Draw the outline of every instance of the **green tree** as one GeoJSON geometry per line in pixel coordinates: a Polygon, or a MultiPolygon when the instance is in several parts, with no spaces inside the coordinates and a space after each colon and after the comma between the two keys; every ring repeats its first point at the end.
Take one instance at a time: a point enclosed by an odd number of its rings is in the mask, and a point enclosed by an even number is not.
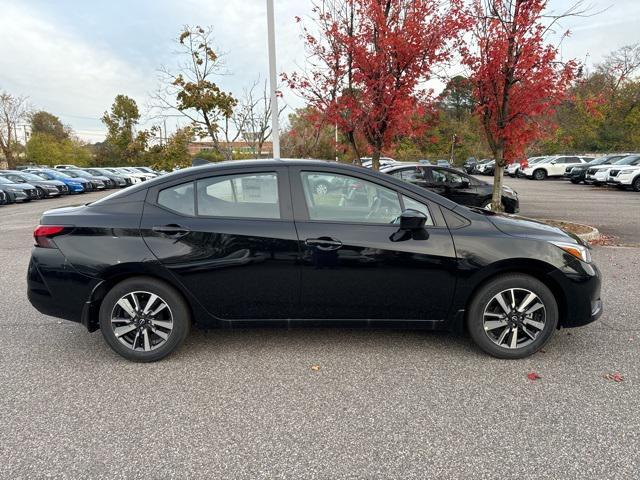
{"type": "Polygon", "coordinates": [[[50,133],[36,132],[30,136],[26,148],[27,157],[30,161],[40,165],[71,164],[81,166],[90,165],[92,158],[91,152],[88,147],[78,140],[73,138],[67,138],[60,140],[50,133]]]}
{"type": "Polygon", "coordinates": [[[185,168],[191,165],[191,157],[188,150],[188,146],[193,137],[193,128],[189,127],[185,127],[177,130],[169,139],[167,143],[157,155],[152,166],[156,169],[171,171],[175,167],[185,168]]]}
{"type": "Polygon", "coordinates": [[[35,134],[47,134],[60,141],[70,138],[70,131],[60,120],[57,116],[45,111],[39,111],[34,113],[30,116],[31,130],[32,135],[35,134]]]}
{"type": "Polygon", "coordinates": [[[140,163],[148,144],[151,134],[147,131],[135,132],[140,118],[140,114],[135,100],[123,94],[117,95],[109,112],[105,112],[102,118],[102,122],[107,128],[107,134],[104,144],[98,151],[98,158],[101,164],[136,164],[140,163]]]}
{"type": "Polygon", "coordinates": [[[176,72],[163,67],[161,71],[163,85],[154,97],[156,107],[161,111],[177,111],[192,122],[194,133],[203,138],[207,136],[211,137],[215,150],[224,155],[227,159],[231,159],[231,150],[222,147],[220,143],[220,122],[229,121],[238,102],[231,93],[224,92],[212,79],[221,72],[219,57],[212,46],[213,38],[213,27],[206,28],[185,26],[178,39],[179,50],[177,54],[183,61],[176,72]]]}

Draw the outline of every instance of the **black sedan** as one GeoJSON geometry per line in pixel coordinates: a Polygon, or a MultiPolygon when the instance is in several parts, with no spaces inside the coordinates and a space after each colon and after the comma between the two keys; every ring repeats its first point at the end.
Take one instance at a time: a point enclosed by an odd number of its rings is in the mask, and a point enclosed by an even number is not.
{"type": "Polygon", "coordinates": [[[461,206],[427,190],[390,176],[353,166],[328,162],[296,160],[284,161],[265,160],[223,163],[184,169],[120,191],[88,205],[46,211],[34,233],[35,244],[28,270],[28,298],[41,313],[83,323],[90,331],[99,329],[111,348],[128,359],[143,362],[161,359],[177,348],[187,336],[192,324],[207,328],[253,324],[260,321],[287,326],[299,320],[336,320],[348,324],[411,326],[469,332],[478,347],[499,358],[522,358],[538,351],[559,327],[576,327],[595,321],[602,312],[600,273],[591,260],[589,247],[577,238],[548,225],[461,206]],[[328,194],[316,194],[312,187],[319,176],[344,186],[328,194]]]}
{"type": "MultiPolygon", "coordinates": [[[[435,166],[416,164],[406,164],[401,166],[397,165],[381,170],[385,173],[422,187],[463,205],[490,209],[492,200],[492,185],[457,170],[435,166]]],[[[517,193],[509,187],[503,187],[502,200],[504,210],[508,213],[517,213],[519,209],[519,201],[517,193]]]]}
{"type": "Polygon", "coordinates": [[[37,195],[39,199],[56,197],[70,193],[67,186],[62,182],[57,180],[46,180],[34,174],[26,172],[7,170],[1,170],[0,175],[1,175],[15,183],[30,184],[36,187],[37,195]]]}

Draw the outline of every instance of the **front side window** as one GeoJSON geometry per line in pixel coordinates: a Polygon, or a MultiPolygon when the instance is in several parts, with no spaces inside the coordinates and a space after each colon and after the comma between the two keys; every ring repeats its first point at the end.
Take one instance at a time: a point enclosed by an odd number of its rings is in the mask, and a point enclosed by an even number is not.
{"type": "Polygon", "coordinates": [[[396,171],[392,173],[392,176],[396,177],[408,182],[413,182],[417,180],[422,180],[422,173],[416,168],[412,168],[410,169],[405,169],[396,171]]]}
{"type": "Polygon", "coordinates": [[[432,169],[432,176],[435,183],[454,184],[463,184],[463,176],[457,173],[448,170],[440,169],[432,169]]]}
{"type": "Polygon", "coordinates": [[[343,175],[321,172],[301,172],[301,178],[310,220],[364,223],[375,223],[390,224],[396,222],[401,213],[401,205],[397,192],[368,181],[343,175]]]}
{"type": "Polygon", "coordinates": [[[280,210],[278,194],[278,181],[276,173],[260,173],[258,174],[247,174],[213,177],[197,181],[197,215],[204,216],[250,218],[280,219],[280,210]]]}

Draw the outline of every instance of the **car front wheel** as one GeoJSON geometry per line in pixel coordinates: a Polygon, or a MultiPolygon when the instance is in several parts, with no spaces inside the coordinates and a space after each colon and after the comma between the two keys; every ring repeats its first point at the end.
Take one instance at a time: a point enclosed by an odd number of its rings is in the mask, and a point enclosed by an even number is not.
{"type": "Polygon", "coordinates": [[[483,286],[476,294],[471,302],[467,317],[467,324],[470,335],[476,344],[487,353],[497,358],[510,359],[524,358],[538,351],[549,339],[557,327],[558,319],[558,308],[554,295],[544,284],[535,278],[522,274],[510,274],[495,278],[483,286]]]}
{"type": "Polygon", "coordinates": [[[640,176],[639,176],[635,178],[632,184],[632,187],[635,192],[640,192],[640,176]]]}
{"type": "Polygon", "coordinates": [[[189,308],[180,294],[170,286],[156,279],[147,277],[136,277],[124,281],[114,286],[104,298],[100,308],[100,326],[103,336],[110,347],[126,359],[137,362],[151,362],[159,360],[170,354],[182,343],[189,333],[191,321],[189,308]]]}
{"type": "Polygon", "coordinates": [[[547,174],[545,170],[539,169],[534,172],[533,177],[536,180],[544,180],[547,176],[547,174]]]}

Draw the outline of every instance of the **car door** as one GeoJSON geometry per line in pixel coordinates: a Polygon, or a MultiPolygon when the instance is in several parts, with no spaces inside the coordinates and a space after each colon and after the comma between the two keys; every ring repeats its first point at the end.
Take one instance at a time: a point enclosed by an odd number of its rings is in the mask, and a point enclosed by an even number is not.
{"type": "Polygon", "coordinates": [[[335,172],[330,169],[291,167],[290,172],[296,226],[300,242],[301,262],[300,317],[310,319],[444,320],[447,316],[455,284],[455,253],[452,239],[438,206],[410,191],[385,183],[382,179],[355,172],[335,172]],[[428,216],[425,238],[394,241],[398,226],[395,222],[403,209],[419,210],[428,216]],[[329,181],[344,184],[343,188],[323,197],[314,193],[312,179],[322,175],[329,181]]]}
{"type": "Polygon", "coordinates": [[[279,167],[264,170],[224,169],[150,188],[145,205],[141,226],[142,235],[153,254],[198,300],[215,317],[226,320],[245,319],[285,319],[295,315],[299,291],[298,241],[292,215],[287,168],[279,167]]]}

